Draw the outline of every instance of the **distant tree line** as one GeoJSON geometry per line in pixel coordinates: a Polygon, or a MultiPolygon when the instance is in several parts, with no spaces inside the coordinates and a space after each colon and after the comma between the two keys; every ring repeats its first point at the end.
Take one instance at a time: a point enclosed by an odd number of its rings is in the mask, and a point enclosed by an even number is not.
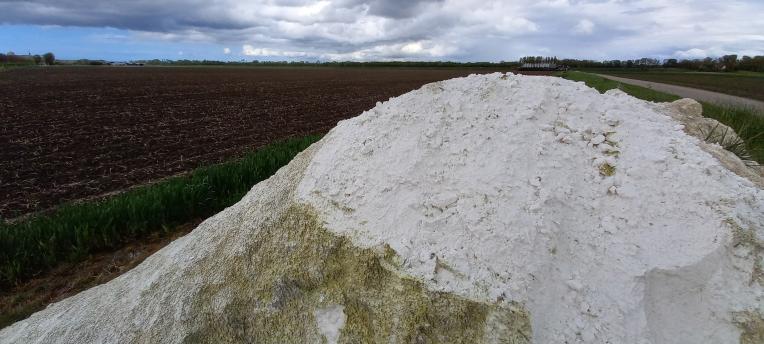
{"type": "Polygon", "coordinates": [[[661,63],[657,59],[649,58],[645,58],[633,60],[610,60],[602,61],[582,59],[560,59],[556,57],[530,56],[520,58],[520,63],[527,63],[531,64],[538,63],[551,63],[559,65],[564,65],[571,68],[631,68],[635,67],[644,68],[661,66],[661,63]]]}
{"type": "Polygon", "coordinates": [[[42,55],[18,55],[13,52],[8,52],[6,53],[0,53],[0,65],[39,65],[44,62],[47,65],[51,65],[55,64],[55,55],[49,52],[42,55]]]}
{"type": "MultiPolygon", "coordinates": [[[[645,58],[626,60],[608,60],[602,61],[583,59],[562,59],[555,57],[533,56],[522,57],[518,61],[484,62],[424,61],[384,61],[370,62],[336,61],[325,62],[319,61],[261,61],[255,60],[249,61],[185,60],[141,60],[128,63],[120,63],[120,65],[161,65],[194,66],[229,65],[238,66],[298,66],[353,67],[443,67],[514,68],[524,64],[548,63],[575,69],[598,68],[637,68],[641,69],[658,68],[677,68],[700,71],[719,72],[745,71],[764,72],[764,56],[741,56],[730,54],[718,58],[690,59],[666,59],[662,61],[654,58],[645,58]]],[[[18,55],[12,52],[0,53],[0,65],[52,65],[56,63],[55,55],[49,52],[42,55],[18,55]]],[[[69,62],[69,64],[88,65],[111,65],[116,64],[108,61],[83,59],[69,62]]]]}
{"type": "Polygon", "coordinates": [[[441,61],[387,61],[371,62],[337,61],[326,62],[318,61],[260,61],[256,60],[250,61],[227,61],[205,60],[162,60],[161,59],[135,61],[147,65],[179,65],[183,66],[210,65],[272,66],[321,66],[330,67],[334,66],[339,67],[445,67],[475,67],[498,68],[513,68],[520,64],[516,62],[463,62],[441,61]]]}
{"type": "Polygon", "coordinates": [[[685,60],[670,59],[665,61],[664,67],[672,67],[703,71],[708,71],[717,72],[722,71],[731,72],[741,70],[745,71],[764,72],[764,56],[744,56],[740,58],[736,55],[725,55],[719,58],[712,58],[685,60]]]}
{"type": "Polygon", "coordinates": [[[652,68],[679,68],[698,71],[721,72],[731,72],[740,70],[760,72],[764,72],[764,56],[744,56],[740,58],[735,54],[722,56],[718,58],[690,59],[666,59],[662,61],[654,58],[645,58],[629,60],[607,60],[603,61],[571,59],[559,59],[556,57],[531,56],[520,58],[519,63],[551,63],[567,66],[571,68],[639,68],[643,69],[652,68]]]}

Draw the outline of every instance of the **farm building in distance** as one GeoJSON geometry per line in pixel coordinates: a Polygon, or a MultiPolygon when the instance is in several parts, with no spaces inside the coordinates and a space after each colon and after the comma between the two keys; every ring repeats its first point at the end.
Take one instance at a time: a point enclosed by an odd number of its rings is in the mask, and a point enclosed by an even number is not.
{"type": "Polygon", "coordinates": [[[568,70],[568,67],[563,65],[559,65],[553,62],[540,62],[538,63],[523,63],[519,68],[519,70],[530,71],[553,71],[568,70]]]}

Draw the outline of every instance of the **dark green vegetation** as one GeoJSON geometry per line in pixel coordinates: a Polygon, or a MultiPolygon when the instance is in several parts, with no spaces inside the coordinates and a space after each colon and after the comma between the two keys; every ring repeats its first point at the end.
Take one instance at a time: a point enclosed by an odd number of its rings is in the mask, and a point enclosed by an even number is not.
{"type": "Polygon", "coordinates": [[[741,73],[709,73],[687,72],[637,71],[604,71],[601,73],[627,78],[671,84],[701,89],[755,99],[764,100],[764,72],[760,75],[753,73],[739,74],[741,73]]]}
{"type": "MultiPolygon", "coordinates": [[[[720,106],[702,102],[704,116],[715,119],[732,128],[743,140],[748,155],[740,154],[740,150],[736,146],[724,147],[746,160],[752,160],[759,164],[764,163],[764,114],[758,113],[754,110],[738,107],[720,106]]],[[[559,74],[564,78],[576,81],[582,81],[601,92],[617,88],[639,99],[658,102],[668,102],[676,100],[681,97],[637,86],[624,84],[588,73],[571,71],[559,74]]]]}
{"type": "Polygon", "coordinates": [[[704,112],[704,116],[712,118],[731,127],[743,141],[742,143],[732,142],[722,145],[727,149],[738,155],[742,160],[749,160],[760,165],[764,163],[764,114],[753,109],[741,107],[723,106],[701,102],[704,112]],[[748,155],[740,154],[739,146],[744,146],[748,155]]]}
{"type": "Polygon", "coordinates": [[[194,170],[188,175],[170,178],[152,185],[138,188],[110,198],[98,201],[64,205],[52,213],[9,224],[0,224],[0,285],[12,284],[23,278],[45,271],[64,261],[79,261],[91,253],[118,248],[125,242],[152,232],[165,231],[196,218],[205,218],[235,203],[255,184],[269,177],[286,164],[298,153],[321,138],[318,136],[308,136],[272,144],[237,160],[194,170]]]}
{"type": "Polygon", "coordinates": [[[0,69],[13,67],[30,66],[40,65],[44,61],[48,65],[53,65],[55,62],[55,55],[49,52],[42,55],[17,55],[11,51],[7,53],[0,53],[0,69]]]}
{"type": "MultiPolygon", "coordinates": [[[[56,61],[55,56],[53,53],[49,52],[47,53],[46,53],[42,56],[42,60],[44,60],[45,64],[49,65],[53,65],[55,62],[56,61]]],[[[35,58],[34,57],[36,63],[39,64],[39,59],[38,61],[39,56],[36,55],[35,58]]]]}
{"type": "Polygon", "coordinates": [[[709,57],[702,59],[665,59],[661,61],[657,59],[645,57],[639,59],[621,60],[613,60],[559,59],[555,57],[530,56],[521,58],[519,62],[528,63],[551,62],[576,69],[596,69],[600,70],[604,69],[633,70],[662,70],[675,69],[688,71],[709,72],[726,72],[726,73],[738,71],[759,72],[764,72],[764,56],[740,56],[732,54],[715,58],[709,57]]]}
{"type": "Polygon", "coordinates": [[[31,64],[24,64],[26,63],[14,64],[7,63],[5,64],[0,64],[0,71],[3,71],[18,68],[28,68],[35,67],[31,64]]]}

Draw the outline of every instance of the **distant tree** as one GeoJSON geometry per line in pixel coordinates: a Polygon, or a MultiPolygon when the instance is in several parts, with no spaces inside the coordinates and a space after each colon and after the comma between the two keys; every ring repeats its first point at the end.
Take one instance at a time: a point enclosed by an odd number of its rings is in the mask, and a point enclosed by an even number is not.
{"type": "Polygon", "coordinates": [[[716,69],[716,64],[714,59],[710,57],[707,57],[702,60],[699,70],[704,71],[715,71],[716,69]]]}
{"type": "Polygon", "coordinates": [[[18,63],[20,62],[20,58],[12,51],[9,51],[6,55],[6,62],[11,63],[18,63]]]}
{"type": "Polygon", "coordinates": [[[743,56],[740,61],[738,67],[740,69],[745,70],[749,70],[749,68],[752,63],[753,59],[749,56],[743,56]]]}
{"type": "Polygon", "coordinates": [[[757,56],[753,57],[750,64],[751,68],[749,70],[753,71],[764,72],[764,56],[757,56]]]}
{"type": "Polygon", "coordinates": [[[738,56],[734,54],[730,55],[725,55],[720,59],[723,66],[724,71],[727,72],[731,72],[736,70],[737,64],[737,60],[738,56]]]}
{"type": "Polygon", "coordinates": [[[678,67],[681,68],[693,70],[700,70],[702,69],[703,61],[698,59],[689,60],[687,59],[683,59],[678,62],[678,67]]]}
{"type": "Polygon", "coordinates": [[[764,71],[764,56],[753,56],[755,57],[748,56],[744,56],[738,61],[737,69],[741,70],[754,71],[760,71],[758,72],[764,71]]]}
{"type": "Polygon", "coordinates": [[[664,62],[663,66],[667,68],[673,68],[678,66],[678,60],[676,59],[665,59],[664,62]]]}
{"type": "Polygon", "coordinates": [[[33,61],[34,60],[36,65],[39,65],[41,63],[42,59],[43,58],[39,55],[34,55],[33,57],[33,61]]]}
{"type": "Polygon", "coordinates": [[[43,55],[43,58],[46,64],[49,65],[53,65],[55,62],[55,56],[53,53],[49,52],[43,55]]]}
{"type": "Polygon", "coordinates": [[[1,53],[0,54],[0,63],[7,63],[7,56],[5,54],[1,53]]]}

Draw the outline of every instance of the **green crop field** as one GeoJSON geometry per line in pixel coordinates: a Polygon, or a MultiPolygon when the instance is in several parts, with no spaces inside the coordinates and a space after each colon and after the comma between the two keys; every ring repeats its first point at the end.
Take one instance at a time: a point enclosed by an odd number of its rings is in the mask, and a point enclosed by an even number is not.
{"type": "Polygon", "coordinates": [[[667,71],[655,71],[651,70],[645,71],[629,71],[621,69],[622,70],[609,70],[597,71],[597,73],[610,75],[627,78],[671,84],[701,89],[754,99],[764,100],[764,73],[745,72],[739,73],[718,73],[696,72],[681,72],[673,70],[667,71]]]}
{"type": "Polygon", "coordinates": [[[165,231],[196,218],[205,218],[237,202],[255,184],[268,178],[309,145],[319,140],[321,136],[308,136],[269,145],[240,159],[195,170],[188,175],[167,179],[152,185],[138,188],[104,200],[64,205],[51,214],[34,217],[19,222],[0,224],[0,285],[12,285],[19,279],[43,272],[64,261],[74,262],[81,260],[91,253],[118,248],[125,242],[152,232],[165,231]]]}

